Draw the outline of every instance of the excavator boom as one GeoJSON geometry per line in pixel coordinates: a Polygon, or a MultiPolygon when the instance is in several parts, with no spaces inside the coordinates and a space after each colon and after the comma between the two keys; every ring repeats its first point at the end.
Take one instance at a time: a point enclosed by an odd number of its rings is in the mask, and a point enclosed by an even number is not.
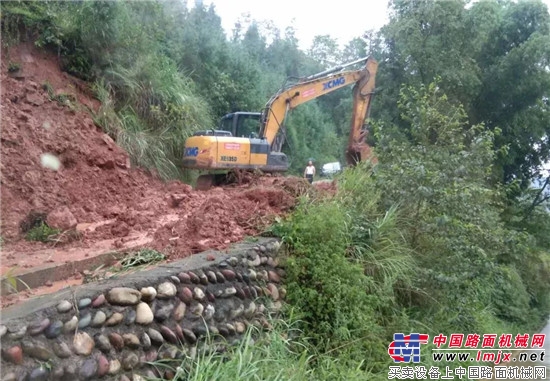
{"type": "MultiPolygon", "coordinates": [[[[352,124],[350,135],[350,146],[360,144],[362,127],[367,113],[369,109],[372,93],[374,89],[374,81],[378,64],[373,58],[364,58],[308,77],[288,88],[282,90],[273,96],[267,104],[264,112],[263,121],[259,136],[265,138],[272,147],[276,137],[288,112],[299,105],[349,85],[355,84],[354,95],[354,106],[352,124]],[[346,67],[365,62],[365,66],[359,70],[343,71],[346,67]]],[[[276,147],[275,151],[279,151],[281,147],[276,147]]]]}

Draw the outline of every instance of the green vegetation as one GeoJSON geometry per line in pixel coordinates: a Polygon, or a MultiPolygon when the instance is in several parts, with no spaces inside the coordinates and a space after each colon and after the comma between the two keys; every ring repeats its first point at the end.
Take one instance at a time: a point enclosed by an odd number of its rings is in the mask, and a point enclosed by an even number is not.
{"type": "MultiPolygon", "coordinates": [[[[162,253],[150,248],[143,248],[136,251],[123,253],[124,257],[116,264],[108,267],[103,264],[92,270],[85,270],[83,283],[89,283],[110,278],[128,272],[142,270],[148,266],[154,265],[166,259],[166,256],[162,253]]],[[[116,254],[112,252],[113,256],[116,254]]]]}
{"type": "MultiPolygon", "coordinates": [[[[192,174],[182,172],[179,164],[184,140],[198,129],[212,128],[218,118],[229,111],[258,111],[287,78],[312,74],[333,65],[372,54],[380,63],[377,82],[380,89],[373,103],[371,129],[379,165],[365,163],[338,176],[338,193],[328,200],[304,196],[293,214],[270,229],[288,244],[286,319],[292,323],[292,335],[281,326],[258,345],[242,344],[221,361],[221,355],[205,355],[181,367],[179,379],[358,379],[387,379],[387,347],[395,332],[424,332],[429,334],[531,332],[540,328],[550,312],[550,177],[542,165],[550,161],[550,13],[542,2],[483,1],[468,6],[464,0],[437,1],[392,0],[390,21],[380,32],[369,32],[340,49],[330,36],[317,36],[308,52],[300,50],[292,27],[282,32],[270,25],[243,18],[227,39],[215,9],[199,5],[189,9],[180,1],[118,2],[2,2],[2,41],[6,47],[24,39],[59,53],[66,71],[92,82],[102,105],[94,120],[131,154],[132,160],[165,178],[191,179],[192,174]]],[[[300,174],[306,161],[312,156],[318,164],[342,159],[350,121],[351,98],[348,91],[339,91],[295,109],[286,121],[287,144],[284,149],[292,159],[291,171],[300,174]]],[[[26,223],[24,232],[37,227],[33,218],[26,223]]]]}
{"type": "MultiPolygon", "coordinates": [[[[256,328],[250,327],[243,336],[243,340],[235,346],[217,343],[212,338],[206,342],[211,348],[224,347],[225,351],[199,351],[195,357],[188,353],[182,363],[172,360],[160,360],[152,364],[159,370],[172,372],[175,381],[245,380],[287,381],[326,380],[353,380],[364,379],[365,373],[358,369],[349,368],[344,364],[337,361],[332,357],[323,354],[296,339],[301,336],[301,332],[291,324],[280,321],[273,321],[274,325],[272,330],[264,334],[260,334],[256,328]]],[[[149,377],[148,381],[161,380],[149,377]]]]}
{"type": "Polygon", "coordinates": [[[21,66],[19,63],[13,62],[9,62],[8,65],[8,72],[11,73],[19,71],[21,66]]]}
{"type": "Polygon", "coordinates": [[[165,255],[158,251],[151,249],[145,248],[133,253],[128,253],[128,256],[126,256],[120,261],[120,265],[123,270],[130,269],[139,266],[147,264],[153,264],[161,261],[165,259],[165,255]]]}
{"type": "Polygon", "coordinates": [[[12,292],[16,293],[19,292],[20,287],[18,287],[18,283],[23,286],[26,288],[25,289],[29,290],[30,288],[26,282],[25,282],[14,274],[14,273],[17,268],[17,266],[8,269],[8,271],[4,274],[2,278],[3,284],[8,286],[9,288],[8,292],[12,292]]]}
{"type": "Polygon", "coordinates": [[[51,242],[53,238],[61,232],[61,230],[49,227],[45,222],[41,222],[39,225],[32,228],[26,233],[25,238],[26,240],[31,241],[47,242],[51,242]]]}
{"type": "Polygon", "coordinates": [[[396,124],[405,131],[408,123],[402,119],[397,107],[401,85],[428,85],[437,76],[441,77],[440,85],[452,103],[463,105],[470,121],[474,124],[484,123],[486,129],[493,131],[499,129],[503,132],[494,138],[498,154],[495,158],[494,179],[506,183],[517,182],[524,190],[535,179],[542,175],[540,166],[549,160],[550,104],[550,72],[546,69],[550,60],[550,14],[546,5],[540,1],[487,1],[475,2],[468,6],[466,0],[436,1],[396,0],[391,3],[393,13],[389,23],[381,30],[380,35],[387,43],[373,41],[375,55],[384,61],[377,80],[385,89],[373,104],[373,115],[396,124]]]}
{"type": "MultiPolygon", "coordinates": [[[[313,345],[356,368],[364,360],[368,370],[384,379],[387,374],[387,346],[394,332],[425,332],[433,336],[438,334],[482,332],[494,333],[536,331],[544,325],[550,312],[550,268],[548,264],[548,247],[539,230],[518,229],[506,220],[506,197],[499,189],[491,186],[496,135],[481,125],[469,125],[463,108],[451,104],[435,83],[425,87],[402,89],[398,103],[401,116],[408,124],[409,138],[401,138],[390,125],[382,125],[377,129],[379,164],[373,169],[368,163],[346,171],[339,181],[339,191],[335,198],[323,202],[305,203],[286,221],[273,228],[291,248],[287,263],[288,301],[301,321],[300,328],[313,345]]],[[[547,211],[540,207],[539,212],[548,221],[547,211]]]]}

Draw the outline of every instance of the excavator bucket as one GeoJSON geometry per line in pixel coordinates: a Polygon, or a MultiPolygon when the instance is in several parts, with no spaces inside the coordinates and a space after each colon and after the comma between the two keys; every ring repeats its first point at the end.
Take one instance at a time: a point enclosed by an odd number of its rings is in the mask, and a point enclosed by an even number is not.
{"type": "Polygon", "coordinates": [[[226,173],[210,174],[203,174],[197,178],[196,186],[196,190],[207,191],[213,187],[225,185],[229,185],[235,183],[240,185],[243,181],[244,175],[245,172],[240,170],[233,170],[226,173]]]}
{"type": "Polygon", "coordinates": [[[375,156],[373,154],[372,149],[368,144],[364,143],[359,143],[349,147],[346,152],[346,160],[348,166],[356,166],[359,162],[366,161],[370,160],[372,163],[376,164],[377,161],[375,156]]]}

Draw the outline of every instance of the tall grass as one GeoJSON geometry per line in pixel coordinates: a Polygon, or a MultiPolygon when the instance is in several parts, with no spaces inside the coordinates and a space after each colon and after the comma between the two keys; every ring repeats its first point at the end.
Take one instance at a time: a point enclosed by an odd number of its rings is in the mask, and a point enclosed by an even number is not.
{"type": "Polygon", "coordinates": [[[210,122],[208,110],[201,100],[190,95],[183,84],[170,86],[159,96],[153,94],[151,98],[147,98],[147,91],[126,72],[127,77],[119,73],[116,89],[127,94],[123,99],[127,99],[122,106],[116,104],[113,97],[118,92],[114,88],[113,83],[103,80],[96,82],[95,88],[97,96],[101,103],[101,107],[95,115],[95,122],[116,140],[118,144],[128,152],[134,163],[150,170],[163,179],[175,178],[190,181],[192,173],[183,170],[181,166],[185,141],[201,124],[210,122]],[[160,106],[152,106],[163,99],[169,100],[170,91],[174,103],[165,104],[160,101],[160,106]],[[161,106],[171,108],[171,112],[163,112],[161,106]],[[141,110],[136,112],[134,105],[141,110]]]}
{"type": "MultiPolygon", "coordinates": [[[[152,364],[161,374],[168,370],[175,374],[174,381],[203,381],[226,380],[253,381],[304,381],[315,380],[322,381],[375,379],[374,375],[357,367],[354,368],[328,353],[319,352],[316,348],[308,345],[299,339],[304,333],[297,329],[296,323],[287,323],[281,320],[275,320],[273,324],[273,329],[262,334],[255,328],[251,326],[243,336],[239,344],[234,346],[227,346],[225,351],[205,350],[199,350],[196,356],[187,356],[180,362],[173,364],[160,360],[152,364]]],[[[207,340],[206,344],[209,348],[215,346],[213,341],[207,340]]],[[[148,378],[147,381],[161,381],[165,378],[148,378]]]]}
{"type": "Polygon", "coordinates": [[[163,49],[158,28],[154,20],[162,14],[162,4],[154,2],[141,4],[135,3],[114,3],[107,6],[99,6],[92,2],[83,7],[83,15],[89,13],[92,20],[105,24],[105,36],[86,18],[80,18],[74,27],[81,31],[87,31],[98,38],[90,39],[88,35],[81,35],[82,42],[92,63],[97,82],[96,89],[103,106],[96,118],[99,124],[114,137],[118,144],[127,150],[134,163],[151,170],[163,179],[175,178],[190,181],[192,174],[183,170],[181,165],[185,140],[197,130],[211,128],[212,124],[211,112],[207,101],[200,96],[191,79],[180,72],[176,64],[163,49]],[[137,20],[146,21],[142,28],[136,25],[137,20]],[[98,40],[106,40],[104,45],[97,46],[98,40]]]}
{"type": "Polygon", "coordinates": [[[361,263],[367,275],[371,276],[377,283],[394,284],[398,281],[406,283],[408,287],[412,286],[411,275],[414,271],[414,262],[411,250],[404,235],[404,228],[408,223],[407,219],[403,217],[397,205],[392,206],[385,211],[381,206],[382,193],[375,187],[371,163],[363,162],[359,166],[347,170],[339,179],[339,189],[337,201],[352,217],[349,232],[351,239],[349,254],[353,258],[361,263]]]}

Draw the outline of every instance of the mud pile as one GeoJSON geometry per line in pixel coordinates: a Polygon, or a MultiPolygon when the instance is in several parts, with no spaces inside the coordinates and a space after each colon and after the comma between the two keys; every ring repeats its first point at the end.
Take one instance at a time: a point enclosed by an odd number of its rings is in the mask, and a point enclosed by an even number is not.
{"type": "Polygon", "coordinates": [[[26,242],[20,225],[32,212],[47,215],[57,210],[67,221],[76,220],[80,238],[67,243],[57,243],[56,258],[51,258],[51,262],[71,260],[62,254],[64,249],[79,247],[88,248],[111,239],[113,248],[124,247],[125,242],[138,236],[149,238],[150,246],[164,251],[172,258],[179,258],[210,248],[222,248],[248,235],[255,234],[276,216],[288,211],[294,204],[303,182],[274,177],[265,179],[250,176],[236,186],[213,189],[207,192],[193,191],[189,185],[178,182],[164,183],[142,170],[132,167],[128,155],[94,123],[89,110],[97,111],[99,104],[91,95],[85,84],[60,71],[56,57],[36,49],[31,43],[10,49],[8,61],[4,53],[0,77],[2,93],[1,98],[1,223],[3,246],[2,269],[17,265],[22,255],[32,256],[34,252],[52,246],[48,244],[26,242]],[[50,154],[59,159],[60,167],[56,170],[43,166],[44,154],[50,154]],[[15,73],[8,73],[7,61],[20,63],[20,70],[15,73]]]}
{"type": "Polygon", "coordinates": [[[279,188],[252,185],[251,187],[241,186],[230,188],[215,188],[204,194],[197,192],[191,192],[183,194],[172,195],[173,202],[180,204],[174,208],[179,217],[156,230],[154,237],[154,247],[171,253],[171,257],[178,257],[200,252],[212,247],[225,247],[229,243],[241,240],[246,236],[257,234],[261,228],[273,222],[274,217],[289,210],[295,204],[295,198],[289,193],[279,188]]]}

